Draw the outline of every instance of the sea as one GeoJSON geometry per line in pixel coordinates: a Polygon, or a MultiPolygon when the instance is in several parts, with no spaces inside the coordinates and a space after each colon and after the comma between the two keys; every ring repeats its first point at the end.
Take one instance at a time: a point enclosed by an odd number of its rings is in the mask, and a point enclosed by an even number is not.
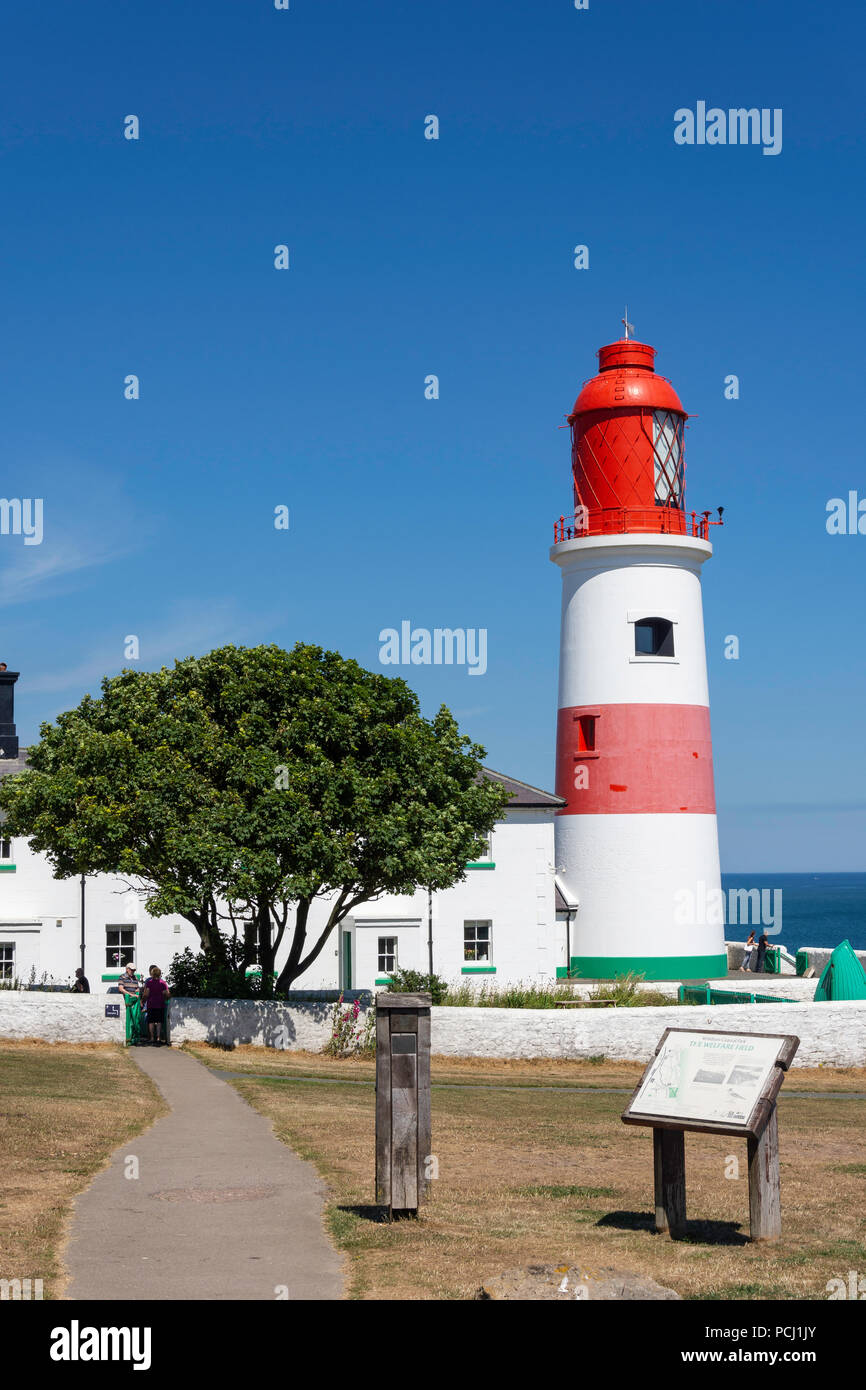
{"type": "Polygon", "coordinates": [[[731,889],[765,890],[762,901],[765,916],[775,912],[777,925],[781,908],[781,931],[768,933],[771,944],[782,943],[792,955],[801,947],[834,947],[847,939],[854,950],[866,950],[866,873],[771,873],[767,874],[722,874],[722,887],[728,909],[725,932],[726,940],[743,941],[752,927],[767,930],[767,925],[749,919],[747,926],[731,921],[732,911],[731,889]]]}

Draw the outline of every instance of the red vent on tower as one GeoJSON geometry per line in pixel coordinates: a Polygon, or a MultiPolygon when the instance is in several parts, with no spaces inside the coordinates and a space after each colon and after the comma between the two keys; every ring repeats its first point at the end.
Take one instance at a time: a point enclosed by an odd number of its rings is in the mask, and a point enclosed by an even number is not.
{"type": "Polygon", "coordinates": [[[599,349],[599,374],[585,384],[568,419],[573,435],[572,459],[575,505],[575,534],[601,534],[617,532],[667,532],[685,534],[690,531],[685,512],[684,428],[687,414],[671,384],[654,371],[655,348],[626,338],[599,349]]]}

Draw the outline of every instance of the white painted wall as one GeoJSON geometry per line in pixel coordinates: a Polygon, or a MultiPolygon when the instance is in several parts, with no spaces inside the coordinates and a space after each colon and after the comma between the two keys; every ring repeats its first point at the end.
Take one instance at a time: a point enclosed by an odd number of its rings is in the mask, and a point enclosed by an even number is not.
{"type": "MultiPolygon", "coordinates": [[[[37,981],[44,972],[58,982],[71,981],[80,962],[81,911],[79,879],[55,880],[47,858],[31,850],[25,839],[13,841],[15,872],[0,872],[0,942],[15,943],[15,971],[26,982],[33,968],[37,981]]],[[[106,963],[106,929],[109,925],[135,929],[138,945],[134,962],[141,970],[156,962],[164,971],[173,955],[189,945],[197,950],[200,941],[194,928],[178,916],[151,918],[138,895],[127,890],[127,883],[114,875],[88,876],[85,889],[86,971],[93,992],[106,992],[113,982],[101,978],[119,969],[106,963]]]]}
{"type": "Polygon", "coordinates": [[[719,954],[725,951],[723,923],[706,920],[712,913],[699,914],[698,884],[721,891],[717,823],[715,815],[679,813],[675,814],[609,814],[561,816],[557,823],[558,870],[568,885],[579,884],[579,911],[572,925],[572,952],[574,956],[685,955],[719,954]],[[683,922],[682,901],[695,904],[694,920],[683,922]]]}
{"type": "Polygon", "coordinates": [[[51,1042],[104,1042],[123,1043],[125,1036],[125,1019],[122,1012],[118,1019],[105,1018],[106,1004],[122,1003],[118,996],[76,995],[1,990],[0,995],[0,1037],[10,1039],[39,1039],[51,1042]]]}
{"type": "MultiPolygon", "coordinates": [[[[613,1060],[650,1060],[666,1026],[748,1032],[793,1033],[801,1039],[795,1066],[866,1066],[866,1001],[845,1001],[837,1003],[811,1003],[570,1010],[523,1010],[438,1007],[432,1010],[432,1050],[436,1055],[511,1058],[584,1058],[602,1055],[613,1060]]],[[[175,1045],[185,1040],[235,1041],[289,1049],[320,1050],[330,1033],[331,1004],[257,1004],[249,1001],[173,1000],[171,1006],[171,1037],[175,1045]]],[[[52,1042],[123,1041],[123,1020],[104,1019],[105,998],[0,992],[0,1038],[42,1038],[52,1042]]]]}
{"type": "MultiPolygon", "coordinates": [[[[804,947],[800,949],[807,951],[809,967],[815,969],[819,977],[831,957],[833,948],[820,948],[804,947]]],[[[866,951],[855,951],[854,953],[866,970],[866,951]]],[[[811,983],[816,986],[818,980],[814,979],[811,983]]]]}
{"type": "MultiPolygon", "coordinates": [[[[710,543],[690,537],[613,535],[580,538],[554,545],[549,555],[563,572],[559,708],[635,704],[709,705],[700,576],[702,564],[713,554],[710,543]],[[674,624],[674,658],[635,656],[634,621],[648,616],[669,618],[674,624]]],[[[695,900],[699,889],[720,895],[720,870],[716,816],[676,814],[562,815],[556,819],[556,864],[570,897],[581,905],[571,933],[573,956],[630,957],[721,954],[724,950],[724,924],[707,920],[683,923],[676,908],[684,889],[695,900]]]]}
{"type": "MultiPolygon", "coordinates": [[[[500,983],[524,979],[555,978],[556,966],[565,964],[564,929],[556,921],[555,906],[553,809],[512,809],[492,832],[490,869],[469,869],[463,882],[434,896],[434,971],[450,980],[463,978],[463,923],[467,920],[491,920],[495,975],[482,976],[500,983]]],[[[14,841],[16,872],[0,874],[0,940],[16,943],[16,973],[26,982],[33,965],[37,981],[43,972],[59,981],[71,981],[80,960],[80,880],[54,880],[48,861],[30,850],[25,841],[14,841]]],[[[378,936],[398,935],[398,962],[402,967],[427,970],[427,893],[423,889],[410,896],[385,897],[361,906],[327,941],[318,959],[297,982],[297,989],[342,988],[343,929],[353,934],[353,988],[375,988],[378,936]]],[[[106,925],[136,927],[136,966],[144,971],[155,962],[166,972],[172,957],[187,946],[199,950],[199,935],[181,917],[150,918],[139,898],[117,877],[104,875],[88,878],[86,889],[86,972],[94,993],[105,993],[115,981],[101,978],[118,972],[118,966],[106,967],[106,925]]],[[[313,905],[308,930],[308,950],[327,921],[331,901],[322,900],[313,905]]],[[[288,933],[277,962],[279,968],[289,951],[288,933]]]]}
{"type": "Polygon", "coordinates": [[[601,1055],[614,1060],[650,1060],[665,1028],[670,1027],[798,1035],[801,1041],[794,1064],[801,1067],[866,1065],[866,1002],[846,1001],[838,1003],[786,1003],[679,1007],[662,1006],[613,1009],[526,1010],[438,1008],[432,1011],[432,1047],[436,1055],[527,1058],[582,1058],[601,1055]]]}
{"type": "Polygon", "coordinates": [[[551,548],[550,556],[563,573],[559,692],[559,708],[593,704],[650,703],[709,705],[700,578],[700,567],[712,553],[711,543],[688,537],[612,535],[563,541],[551,548]],[[634,627],[628,617],[664,616],[675,622],[675,659],[634,657],[634,627]]]}
{"type": "MultiPolygon", "coordinates": [[[[555,979],[556,967],[565,964],[565,935],[556,920],[554,870],[554,833],[552,812],[545,810],[513,809],[493,831],[489,869],[468,869],[465,880],[446,892],[433,894],[434,972],[449,981],[494,981],[498,984],[520,980],[555,979]],[[492,922],[490,963],[495,973],[475,974],[467,969],[477,963],[464,960],[464,924],[467,920],[492,922]]],[[[384,899],[357,909],[352,915],[357,970],[352,984],[358,988],[371,988],[377,976],[376,946],[379,936],[398,935],[398,966],[428,971],[428,903],[426,891],[420,890],[410,897],[384,899]]]]}

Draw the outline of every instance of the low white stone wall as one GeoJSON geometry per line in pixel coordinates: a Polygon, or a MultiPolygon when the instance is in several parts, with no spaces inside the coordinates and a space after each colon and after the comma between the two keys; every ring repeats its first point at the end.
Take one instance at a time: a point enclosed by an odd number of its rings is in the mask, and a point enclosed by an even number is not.
{"type": "Polygon", "coordinates": [[[123,1014],[123,1002],[119,995],[75,995],[59,993],[2,990],[0,994],[0,1039],[36,1038],[54,1042],[124,1042],[125,1020],[123,1014]],[[121,1005],[119,1018],[110,1018],[105,1016],[106,1004],[121,1005]]]}
{"type": "MultiPolygon", "coordinates": [[[[708,981],[711,988],[739,993],[753,993],[777,995],[787,998],[809,1000],[813,998],[817,984],[817,979],[804,980],[793,975],[779,976],[762,973],[744,972],[733,978],[725,977],[708,981]]],[[[678,997],[679,984],[671,981],[643,981],[638,984],[638,991],[660,993],[675,1001],[678,997]]],[[[597,987],[595,983],[574,980],[571,985],[576,998],[589,998],[597,987]]]]}
{"type": "Polygon", "coordinates": [[[170,1033],[172,1044],[187,1041],[207,1041],[219,1043],[243,1043],[282,1049],[319,1051],[330,1036],[334,1004],[333,1000],[314,1000],[285,1004],[239,1000],[186,999],[172,999],[170,1006],[170,1033]]]}
{"type": "MultiPolygon", "coordinates": [[[[666,1026],[795,1034],[801,1039],[796,1061],[797,1066],[866,1066],[866,1000],[832,1003],[792,1003],[703,1006],[533,1010],[437,1007],[432,1010],[432,1048],[439,1055],[502,1058],[584,1058],[603,1055],[614,1060],[649,1060],[666,1026]]],[[[333,1003],[312,1001],[282,1005],[246,1001],[173,999],[170,1008],[171,1041],[209,1041],[217,1043],[246,1043],[288,1050],[320,1050],[329,1037],[333,1003]]],[[[55,1042],[123,1042],[125,1020],[105,1018],[106,996],[64,996],[0,991],[0,1038],[38,1038],[55,1042]]]]}
{"type": "MultiPolygon", "coordinates": [[[[175,998],[170,1002],[169,1019],[171,1043],[190,1041],[232,1042],[291,1049],[319,1050],[330,1036],[333,1001],[313,1000],[289,1004],[261,1003],[254,1001],[175,998]]],[[[0,991],[0,1039],[36,1038],[54,1042],[124,1042],[125,1035],[124,1005],[120,996],[55,994],[21,991],[0,991]],[[106,1005],[120,1005],[120,1018],[106,1018],[106,1005]]]]}
{"type": "Polygon", "coordinates": [[[795,1065],[809,1067],[866,1065],[866,1001],[847,1001],[836,1003],[787,1003],[676,1007],[659,1006],[609,1009],[512,1010],[436,1007],[432,1012],[432,1049],[437,1055],[532,1058],[584,1058],[601,1055],[614,1060],[649,1061],[666,1027],[773,1033],[793,1033],[801,1038],[795,1065]]]}
{"type": "MultiPolygon", "coordinates": [[[[814,948],[804,947],[799,949],[806,952],[809,967],[814,969],[819,977],[828,962],[832,953],[832,948],[814,948]]],[[[866,970],[866,951],[855,951],[855,955],[866,970]]]]}

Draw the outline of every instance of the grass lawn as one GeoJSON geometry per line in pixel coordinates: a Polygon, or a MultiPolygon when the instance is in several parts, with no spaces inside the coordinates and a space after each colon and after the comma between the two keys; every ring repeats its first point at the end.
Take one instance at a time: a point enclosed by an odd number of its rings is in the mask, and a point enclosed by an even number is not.
{"type": "Polygon", "coordinates": [[[381,1222],[374,1201],[374,1063],[246,1047],[227,1052],[202,1044],[187,1049],[215,1068],[237,1073],[236,1086],[248,1101],[273,1121],[278,1136],[316,1164],[331,1188],[328,1218],[335,1240],[351,1257],[353,1297],[365,1299],[467,1299],[484,1281],[504,1269],[536,1263],[607,1265],[647,1274],[690,1299],[825,1299],[828,1279],[866,1268],[866,1209],[862,1200],[866,1167],[866,1101],[843,1093],[866,1092],[866,1070],[795,1069],[785,1081],[779,1106],[783,1235],[778,1244],[748,1244],[748,1191],[745,1141],[698,1134],[686,1136],[688,1227],[686,1239],[675,1241],[652,1233],[652,1131],[624,1126],[619,1118],[628,1096],[605,1088],[632,1089],[643,1070],[640,1064],[433,1058],[433,1148],[440,1166],[431,1201],[418,1221],[381,1222]],[[728,1154],[739,1158],[739,1179],[725,1178],[728,1154]]]}
{"type": "Polygon", "coordinates": [[[110,1044],[58,1044],[0,1041],[0,1222],[0,1278],[42,1278],[44,1299],[60,1297],[65,1281],[59,1257],[74,1196],[84,1189],[115,1148],[147,1127],[167,1109],[152,1082],[132,1062],[121,1047],[110,1044]]]}

